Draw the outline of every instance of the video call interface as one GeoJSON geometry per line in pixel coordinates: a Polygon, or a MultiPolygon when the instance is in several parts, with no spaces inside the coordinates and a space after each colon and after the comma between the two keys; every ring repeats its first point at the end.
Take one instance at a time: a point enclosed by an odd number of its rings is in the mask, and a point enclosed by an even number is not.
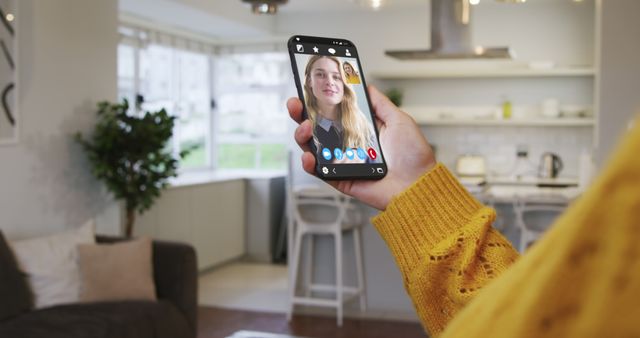
{"type": "MultiPolygon", "coordinates": [[[[357,58],[356,51],[353,47],[304,43],[295,43],[294,48],[297,69],[305,98],[306,111],[310,115],[314,114],[315,119],[309,117],[314,123],[314,141],[318,152],[316,157],[320,165],[341,164],[374,164],[382,162],[371,115],[365,94],[366,90],[357,58]],[[350,136],[357,130],[362,131],[356,137],[350,136]],[[306,69],[311,71],[305,76],[306,69]]],[[[325,166],[320,169],[325,174],[329,174],[336,166],[325,166]]],[[[372,168],[373,174],[383,174],[382,168],[372,168]]]]}

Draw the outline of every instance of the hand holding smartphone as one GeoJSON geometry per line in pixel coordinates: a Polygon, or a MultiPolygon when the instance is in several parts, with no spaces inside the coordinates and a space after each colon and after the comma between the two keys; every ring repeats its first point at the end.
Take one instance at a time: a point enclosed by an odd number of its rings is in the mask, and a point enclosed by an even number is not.
{"type": "Polygon", "coordinates": [[[379,141],[377,128],[361,65],[356,47],[349,40],[304,36],[294,36],[288,40],[288,48],[299,98],[303,103],[303,119],[309,119],[312,124],[312,137],[309,143],[316,160],[315,174],[325,180],[381,179],[387,174],[387,168],[379,141]]]}

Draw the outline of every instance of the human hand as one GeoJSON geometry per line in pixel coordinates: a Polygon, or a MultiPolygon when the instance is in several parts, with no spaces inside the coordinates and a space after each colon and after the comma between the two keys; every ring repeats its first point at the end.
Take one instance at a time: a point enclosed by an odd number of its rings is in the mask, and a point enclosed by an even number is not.
{"type": "MultiPolygon", "coordinates": [[[[398,109],[393,103],[373,86],[369,86],[368,90],[375,115],[381,144],[388,170],[386,176],[380,180],[326,181],[338,190],[380,210],[385,210],[392,198],[406,189],[422,175],[433,168],[436,162],[433,152],[426,139],[412,117],[398,109]]],[[[287,103],[290,116],[300,124],[295,131],[295,139],[304,152],[302,156],[302,166],[306,172],[315,175],[316,160],[309,146],[312,135],[312,126],[309,120],[302,120],[302,102],[297,98],[290,98],[287,103]]]]}

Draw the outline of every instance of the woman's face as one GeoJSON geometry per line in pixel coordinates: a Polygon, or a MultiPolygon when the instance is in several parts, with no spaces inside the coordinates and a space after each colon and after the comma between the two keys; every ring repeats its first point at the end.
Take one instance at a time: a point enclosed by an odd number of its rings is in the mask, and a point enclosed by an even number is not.
{"type": "Polygon", "coordinates": [[[350,64],[346,64],[345,62],[344,67],[345,74],[346,72],[348,75],[352,75],[354,74],[353,69],[350,64]]]}
{"type": "Polygon", "coordinates": [[[337,105],[342,101],[344,94],[344,86],[338,66],[336,62],[328,58],[323,57],[315,62],[312,66],[310,80],[310,84],[313,94],[321,105],[337,105]]]}

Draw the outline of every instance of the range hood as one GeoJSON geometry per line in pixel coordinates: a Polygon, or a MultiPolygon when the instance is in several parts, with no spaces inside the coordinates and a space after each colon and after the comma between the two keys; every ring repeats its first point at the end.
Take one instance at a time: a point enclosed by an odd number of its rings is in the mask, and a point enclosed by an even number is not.
{"type": "Polygon", "coordinates": [[[509,59],[514,57],[513,51],[508,47],[497,47],[489,48],[473,46],[471,40],[470,13],[472,8],[468,0],[431,0],[431,49],[419,50],[396,50],[386,51],[385,54],[392,57],[403,60],[444,59],[509,59]]]}

